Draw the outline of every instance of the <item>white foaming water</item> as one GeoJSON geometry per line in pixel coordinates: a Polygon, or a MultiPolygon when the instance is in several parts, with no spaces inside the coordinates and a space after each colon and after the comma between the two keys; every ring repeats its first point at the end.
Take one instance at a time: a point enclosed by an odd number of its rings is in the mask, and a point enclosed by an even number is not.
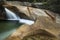
{"type": "Polygon", "coordinates": [[[25,19],[22,19],[13,12],[9,10],[6,8],[5,7],[6,14],[8,18],[8,20],[19,20],[20,23],[23,23],[31,25],[34,24],[34,21],[25,19]]]}

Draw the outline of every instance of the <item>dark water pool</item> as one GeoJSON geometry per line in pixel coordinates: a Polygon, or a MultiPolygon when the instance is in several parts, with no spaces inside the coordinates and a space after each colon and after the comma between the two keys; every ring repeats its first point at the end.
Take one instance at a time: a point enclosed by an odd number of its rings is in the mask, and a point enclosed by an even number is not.
{"type": "Polygon", "coordinates": [[[3,40],[7,37],[12,33],[16,31],[17,28],[21,25],[22,25],[22,24],[15,20],[16,21],[10,20],[12,21],[8,20],[10,21],[4,20],[0,20],[0,40],[3,40]]]}

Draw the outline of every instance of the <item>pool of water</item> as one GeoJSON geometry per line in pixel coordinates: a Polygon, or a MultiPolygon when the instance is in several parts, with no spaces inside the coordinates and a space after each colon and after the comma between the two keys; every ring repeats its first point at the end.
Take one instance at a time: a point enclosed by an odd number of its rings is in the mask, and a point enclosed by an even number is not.
{"type": "Polygon", "coordinates": [[[21,25],[22,25],[22,24],[15,20],[16,21],[10,21],[4,20],[0,20],[0,40],[3,40],[11,34],[16,31],[17,28],[21,25]]]}

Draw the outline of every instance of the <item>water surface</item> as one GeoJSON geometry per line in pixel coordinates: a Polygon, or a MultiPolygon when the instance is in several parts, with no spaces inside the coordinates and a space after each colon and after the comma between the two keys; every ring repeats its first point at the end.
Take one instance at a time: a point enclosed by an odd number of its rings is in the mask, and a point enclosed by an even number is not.
{"type": "Polygon", "coordinates": [[[16,31],[17,28],[21,25],[23,24],[19,23],[17,22],[19,21],[10,21],[4,20],[0,20],[0,40],[3,40],[11,34],[16,31]]]}

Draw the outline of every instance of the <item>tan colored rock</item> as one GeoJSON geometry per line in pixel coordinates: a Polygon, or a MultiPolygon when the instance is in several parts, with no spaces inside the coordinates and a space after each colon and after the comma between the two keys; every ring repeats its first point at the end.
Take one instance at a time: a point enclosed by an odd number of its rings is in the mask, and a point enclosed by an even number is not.
{"type": "MultiPolygon", "coordinates": [[[[16,31],[16,32],[13,33],[12,35],[11,35],[7,38],[7,40],[15,40],[16,39],[16,40],[26,40],[27,38],[28,40],[30,39],[32,40],[31,37],[34,38],[34,39],[37,38],[37,35],[40,35],[38,37],[40,36],[40,38],[38,38],[40,40],[41,39],[41,40],[44,39],[45,40],[49,39],[49,40],[59,40],[59,36],[58,36],[60,31],[60,28],[58,28],[58,25],[56,23],[54,23],[49,18],[46,17],[39,17],[36,21],[35,24],[29,26],[29,25],[27,25],[25,24],[25,25],[20,26],[16,31]],[[53,38],[51,39],[51,38],[53,38]],[[42,37],[42,38],[41,38],[42,37]],[[47,38],[47,39],[46,39],[47,38]]],[[[37,39],[36,40],[37,40],[37,39]]]]}
{"type": "MultiPolygon", "coordinates": [[[[26,17],[26,16],[31,19],[36,20],[37,17],[42,16],[48,17],[52,19],[54,22],[55,18],[55,14],[53,12],[46,10],[36,8],[24,6],[19,5],[19,2],[14,3],[16,2],[7,2],[8,5],[12,6],[15,6],[11,8],[10,6],[10,8],[12,11],[17,12],[15,11],[20,12],[19,15],[19,16],[23,15],[22,16],[26,17]],[[21,15],[21,13],[22,13],[22,14],[21,15]],[[24,16],[24,14],[25,14],[25,15],[24,16]]],[[[8,7],[9,7],[9,6],[8,6],[8,7]]]]}
{"type": "MultiPolygon", "coordinates": [[[[50,37],[48,38],[49,40],[59,40],[60,37],[59,34],[60,35],[60,26],[59,27],[57,23],[54,23],[48,15],[47,16],[41,16],[42,13],[43,13],[43,15],[45,15],[45,12],[43,10],[40,9],[36,9],[36,8],[29,7],[31,14],[29,14],[29,12],[28,12],[27,7],[24,6],[20,6],[19,5],[17,6],[17,5],[13,5],[16,6],[19,9],[20,12],[22,12],[27,15],[28,17],[34,17],[32,19],[34,19],[36,17],[37,18],[36,22],[33,25],[27,25],[26,24],[19,27],[16,31],[17,31],[11,34],[8,38],[6,38],[6,40],[23,40],[26,38],[29,40],[28,38],[30,38],[30,36],[32,36],[32,39],[34,37],[34,39],[35,39],[37,40],[35,36],[38,35],[41,36],[42,40],[43,38],[47,38],[47,37],[50,37]],[[49,38],[53,38],[53,39],[49,39],[49,38]],[[36,14],[36,12],[38,13],[36,14]],[[42,38],[42,36],[44,37],[42,38]],[[40,11],[43,11],[43,12],[40,11]],[[47,36],[47,37],[44,36],[47,36]],[[31,15],[33,15],[31,16],[31,15]],[[36,10],[35,10],[36,9],[36,10]],[[47,17],[48,16],[48,17],[47,17]],[[39,17],[39,18],[38,17],[39,17]],[[47,36],[48,35],[48,36],[47,36]]],[[[46,40],[46,39],[43,39],[46,40]]]]}

